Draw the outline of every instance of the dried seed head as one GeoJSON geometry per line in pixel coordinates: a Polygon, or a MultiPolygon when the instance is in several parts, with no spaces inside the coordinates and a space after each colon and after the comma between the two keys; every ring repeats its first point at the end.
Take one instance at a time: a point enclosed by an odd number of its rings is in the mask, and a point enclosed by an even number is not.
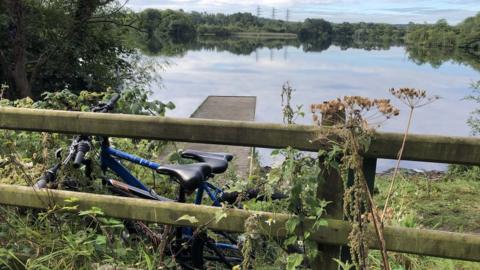
{"type": "Polygon", "coordinates": [[[388,90],[390,93],[412,109],[415,108],[421,107],[430,103],[431,103],[440,98],[439,96],[435,96],[427,97],[426,91],[413,88],[402,88],[396,89],[392,88],[388,90]]]}
{"type": "Polygon", "coordinates": [[[399,110],[392,105],[389,99],[371,99],[359,96],[346,96],[341,99],[339,98],[321,103],[311,105],[311,109],[314,116],[313,119],[316,124],[320,124],[319,115],[333,114],[346,115],[346,121],[348,126],[358,126],[364,128],[369,127],[368,122],[375,119],[369,117],[373,117],[377,118],[380,117],[388,119],[399,114],[399,110]]]}

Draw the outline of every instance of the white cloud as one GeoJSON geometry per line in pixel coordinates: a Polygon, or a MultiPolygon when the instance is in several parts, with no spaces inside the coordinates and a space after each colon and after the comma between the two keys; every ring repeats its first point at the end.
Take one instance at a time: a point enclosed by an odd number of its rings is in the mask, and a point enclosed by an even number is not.
{"type": "Polygon", "coordinates": [[[230,0],[199,0],[199,4],[204,5],[231,5],[254,6],[258,6],[256,5],[265,6],[284,6],[305,5],[328,4],[336,2],[343,2],[345,1],[325,0],[244,0],[240,1],[230,0]]]}

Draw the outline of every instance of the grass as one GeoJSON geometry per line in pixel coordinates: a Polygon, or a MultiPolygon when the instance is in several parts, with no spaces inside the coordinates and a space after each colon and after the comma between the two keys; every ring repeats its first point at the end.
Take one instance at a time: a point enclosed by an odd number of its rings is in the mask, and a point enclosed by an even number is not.
{"type": "MultiPolygon", "coordinates": [[[[464,175],[451,175],[447,174],[439,179],[431,180],[424,176],[409,176],[401,175],[396,184],[396,188],[390,205],[392,210],[387,223],[394,225],[406,227],[432,229],[468,233],[480,233],[480,181],[464,175]]],[[[405,254],[389,253],[392,269],[403,270],[430,269],[453,270],[473,270],[480,269],[480,263],[437,258],[405,254]]],[[[383,207],[390,182],[388,176],[381,176],[376,178],[376,186],[379,192],[374,196],[379,208],[383,207]]],[[[370,256],[374,266],[373,269],[379,269],[380,261],[380,254],[375,250],[370,256]]]]}
{"type": "MultiPolygon", "coordinates": [[[[420,176],[400,177],[395,193],[392,206],[394,214],[392,222],[402,226],[411,227],[420,227],[447,231],[480,233],[480,181],[474,181],[467,179],[448,175],[437,180],[430,180],[425,177],[420,176]]],[[[376,182],[379,192],[375,199],[380,207],[385,200],[386,192],[389,183],[385,177],[379,177],[376,182]]]]}

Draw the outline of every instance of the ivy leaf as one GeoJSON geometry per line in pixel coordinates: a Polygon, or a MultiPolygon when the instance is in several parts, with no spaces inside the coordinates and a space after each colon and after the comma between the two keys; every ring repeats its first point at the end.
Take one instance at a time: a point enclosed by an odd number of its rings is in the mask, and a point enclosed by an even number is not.
{"type": "Polygon", "coordinates": [[[195,224],[199,222],[197,218],[193,216],[188,215],[184,215],[182,216],[176,220],[177,222],[180,221],[184,220],[190,222],[191,224],[195,224]]]}

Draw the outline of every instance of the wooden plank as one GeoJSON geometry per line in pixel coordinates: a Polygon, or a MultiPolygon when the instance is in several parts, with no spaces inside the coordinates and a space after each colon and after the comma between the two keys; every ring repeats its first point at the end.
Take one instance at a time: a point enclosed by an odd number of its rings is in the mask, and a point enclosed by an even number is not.
{"type": "MultiPolygon", "coordinates": [[[[73,198],[77,199],[78,210],[87,210],[94,206],[101,208],[107,216],[168,224],[187,226],[199,226],[207,224],[208,228],[225,231],[238,232],[244,232],[244,224],[246,219],[253,215],[258,215],[259,233],[271,235],[272,231],[276,236],[281,237],[285,236],[285,223],[290,216],[283,214],[231,209],[227,209],[227,217],[217,222],[212,222],[218,214],[225,210],[217,207],[201,206],[169,202],[162,202],[132,198],[55,190],[35,190],[31,187],[8,185],[0,184],[0,204],[44,209],[48,208],[47,202],[51,202],[60,207],[68,204],[64,200],[73,198]],[[185,214],[197,217],[199,222],[192,225],[187,221],[178,219],[185,214]],[[269,219],[276,221],[268,224],[269,219]]],[[[385,237],[387,245],[387,249],[393,251],[456,259],[475,261],[480,261],[480,234],[463,234],[428,230],[404,228],[385,226],[385,237]]],[[[317,229],[312,230],[312,223],[307,221],[305,229],[313,231],[310,237],[320,243],[342,245],[348,242],[348,234],[352,227],[347,222],[340,220],[327,219],[328,225],[317,229]]],[[[374,239],[374,232],[372,226],[370,230],[370,239],[374,239]]],[[[372,241],[372,248],[378,248],[376,245],[377,241],[372,241]]]]}
{"type": "MultiPolygon", "coordinates": [[[[5,129],[39,131],[77,134],[84,133],[109,136],[193,142],[274,148],[282,148],[289,146],[302,150],[315,151],[327,145],[327,140],[323,139],[321,127],[298,125],[285,125],[265,123],[217,120],[168,118],[162,117],[118,114],[102,114],[86,112],[71,112],[51,110],[41,110],[3,107],[0,111],[0,128],[5,129]]],[[[452,137],[428,135],[419,135],[411,134],[408,138],[404,152],[403,159],[447,163],[480,165],[480,139],[471,137],[452,137]]],[[[375,136],[369,149],[365,156],[370,157],[396,159],[403,135],[399,133],[382,133],[378,132],[375,136]]]]}

